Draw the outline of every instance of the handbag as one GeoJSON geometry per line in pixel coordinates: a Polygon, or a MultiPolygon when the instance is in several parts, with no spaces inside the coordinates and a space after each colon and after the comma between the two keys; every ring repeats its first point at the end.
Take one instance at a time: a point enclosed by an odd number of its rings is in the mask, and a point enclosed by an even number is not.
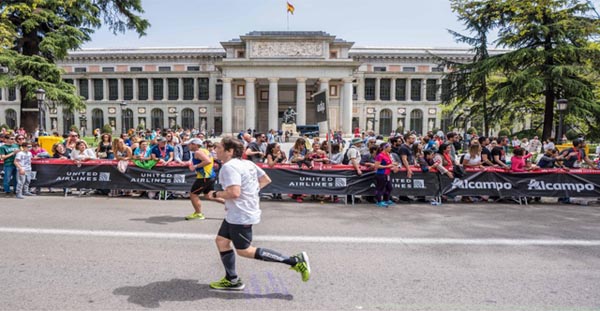
{"type": "Polygon", "coordinates": [[[455,178],[462,178],[464,177],[466,173],[463,166],[456,164],[454,164],[453,167],[453,174],[455,178]]]}
{"type": "Polygon", "coordinates": [[[125,173],[127,169],[128,165],[128,161],[126,160],[120,160],[117,165],[117,169],[122,173],[125,173]]]}
{"type": "Polygon", "coordinates": [[[98,158],[103,159],[107,158],[107,152],[98,152],[98,158]]]}

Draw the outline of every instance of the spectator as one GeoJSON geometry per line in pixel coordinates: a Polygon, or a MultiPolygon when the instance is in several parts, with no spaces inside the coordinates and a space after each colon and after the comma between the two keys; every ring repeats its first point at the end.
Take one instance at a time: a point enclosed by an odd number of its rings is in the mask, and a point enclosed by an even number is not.
{"type": "Polygon", "coordinates": [[[528,151],[532,153],[536,153],[541,151],[540,149],[542,146],[541,142],[539,140],[538,136],[534,136],[534,138],[530,141],[529,145],[529,149],[528,151]]]}
{"type": "Polygon", "coordinates": [[[407,177],[412,178],[411,164],[414,163],[414,156],[412,150],[412,146],[416,139],[416,136],[413,134],[405,134],[404,139],[405,143],[401,145],[399,152],[401,157],[400,167],[403,167],[407,169],[407,177]]]}
{"type": "Polygon", "coordinates": [[[148,146],[148,142],[145,140],[141,140],[139,143],[139,147],[134,150],[133,155],[133,159],[140,160],[142,161],[151,159],[151,155],[150,157],[151,152],[149,147],[148,146]]]}
{"type": "Polygon", "coordinates": [[[114,159],[114,154],[112,148],[112,137],[109,133],[105,133],[101,135],[100,143],[98,145],[96,149],[96,155],[98,159],[114,159]]]}
{"type": "Polygon", "coordinates": [[[52,148],[52,152],[53,152],[52,158],[57,159],[70,159],[70,151],[68,151],[62,143],[55,143],[52,148]]]}
{"type": "Polygon", "coordinates": [[[514,148],[521,147],[521,142],[518,138],[517,136],[514,136],[512,140],[512,147],[514,148]]]}
{"type": "Polygon", "coordinates": [[[565,167],[562,162],[563,159],[558,155],[558,151],[554,149],[546,149],[545,152],[538,162],[538,164],[537,164],[539,168],[562,168],[567,170],[569,169],[565,167]]]}
{"type": "Polygon", "coordinates": [[[492,163],[498,166],[507,170],[511,168],[506,164],[506,156],[504,147],[507,146],[509,142],[507,137],[504,136],[499,138],[499,144],[493,148],[491,152],[492,158],[492,163]]]}
{"type": "MultiPolygon", "coordinates": [[[[449,143],[445,143],[441,145],[433,159],[434,165],[430,165],[438,169],[443,175],[447,171],[452,170],[454,162],[453,161],[450,154],[451,150],[451,145],[453,145],[449,143]]],[[[452,174],[448,174],[449,178],[453,178],[452,174]]]]}
{"type": "Polygon", "coordinates": [[[265,158],[264,152],[261,148],[261,145],[266,142],[267,139],[265,134],[259,133],[255,133],[255,140],[248,144],[245,150],[245,154],[249,160],[255,163],[263,163],[265,158]]]}
{"type": "Polygon", "coordinates": [[[526,163],[525,163],[527,159],[532,157],[532,154],[530,153],[525,154],[525,150],[522,148],[517,148],[513,149],[513,156],[511,160],[511,168],[512,172],[524,172],[530,170],[536,169],[537,167],[536,166],[532,167],[526,167],[526,163]]]}
{"type": "Polygon", "coordinates": [[[594,163],[588,156],[585,152],[585,142],[580,139],[575,139],[573,142],[573,147],[564,150],[560,152],[560,156],[565,159],[564,162],[564,166],[571,168],[580,168],[582,163],[586,163],[590,169],[597,169],[594,164],[594,163]]]}
{"type": "Polygon", "coordinates": [[[351,140],[351,144],[348,150],[347,149],[348,159],[349,160],[348,164],[353,166],[356,171],[358,175],[362,175],[362,172],[360,168],[361,153],[359,151],[362,146],[363,142],[363,140],[356,138],[355,138],[351,140]]]}
{"type": "Polygon", "coordinates": [[[466,168],[467,167],[479,168],[483,169],[485,168],[482,162],[482,159],[481,154],[482,150],[481,146],[478,141],[473,141],[473,142],[469,147],[468,151],[464,156],[462,161],[462,165],[466,168]]]}
{"type": "Polygon", "coordinates": [[[310,161],[307,157],[308,151],[306,147],[306,142],[304,138],[298,138],[294,144],[294,146],[290,149],[288,158],[289,158],[290,163],[295,164],[301,169],[303,164],[307,166],[310,169],[312,169],[312,165],[310,161]]]}
{"type": "Polygon", "coordinates": [[[157,144],[152,147],[150,151],[151,159],[160,162],[158,163],[168,164],[174,160],[174,148],[170,145],[167,144],[167,138],[160,136],[156,140],[157,144]]]}
{"type": "Polygon", "coordinates": [[[456,150],[460,148],[459,137],[455,132],[449,132],[446,136],[447,138],[446,143],[450,144],[449,145],[449,153],[453,162],[451,163],[456,163],[456,150]]]}
{"type": "Polygon", "coordinates": [[[76,132],[72,131],[71,131],[68,136],[64,144],[67,150],[70,150],[71,152],[76,149],[76,145],[79,140],[79,136],[76,132]]]}
{"type": "Polygon", "coordinates": [[[31,152],[34,159],[41,158],[49,158],[50,156],[48,152],[40,146],[38,142],[33,142],[31,152]]]}
{"type": "Polygon", "coordinates": [[[333,164],[342,164],[342,162],[344,154],[341,152],[340,147],[341,147],[339,143],[334,142],[334,143],[331,144],[331,154],[330,163],[333,164]]]}
{"type": "Polygon", "coordinates": [[[15,158],[16,154],[20,151],[20,146],[24,141],[24,136],[21,135],[17,136],[17,140],[15,143],[15,136],[9,135],[6,139],[6,141],[4,145],[0,147],[0,159],[4,160],[3,169],[4,173],[3,182],[4,191],[6,195],[10,195],[11,192],[10,187],[12,185],[14,194],[16,191],[18,176],[17,177],[18,172],[17,168],[14,163],[15,158]]]}
{"type": "Polygon", "coordinates": [[[30,192],[29,185],[31,181],[32,166],[31,165],[32,155],[30,151],[29,151],[32,147],[31,143],[23,141],[20,146],[20,149],[15,156],[14,161],[14,165],[16,166],[18,173],[16,177],[17,183],[15,190],[17,200],[18,199],[24,199],[24,196],[30,196],[35,195],[30,192]]]}
{"type": "Polygon", "coordinates": [[[75,149],[71,151],[71,155],[70,158],[75,161],[75,163],[79,164],[84,161],[87,161],[92,159],[96,159],[96,156],[93,150],[89,149],[88,148],[87,144],[83,140],[79,140],[75,145],[75,149]]]}
{"type": "Polygon", "coordinates": [[[391,171],[397,172],[398,168],[397,164],[392,162],[390,155],[391,149],[391,144],[387,143],[382,143],[375,158],[374,168],[376,171],[375,178],[376,188],[375,192],[377,201],[376,205],[379,207],[387,207],[393,204],[390,195],[392,190],[392,186],[390,178],[391,171]]]}

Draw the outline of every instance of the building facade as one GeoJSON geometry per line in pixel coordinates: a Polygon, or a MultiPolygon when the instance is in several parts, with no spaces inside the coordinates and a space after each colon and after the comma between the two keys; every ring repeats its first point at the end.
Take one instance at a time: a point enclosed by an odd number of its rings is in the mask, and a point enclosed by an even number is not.
{"type": "MultiPolygon", "coordinates": [[[[162,128],[179,126],[223,133],[234,133],[251,128],[263,131],[281,128],[284,112],[290,108],[296,111],[296,125],[316,124],[315,106],[312,95],[324,89],[328,95],[330,127],[349,135],[355,128],[370,130],[386,135],[395,130],[413,130],[419,133],[447,126],[439,105],[449,85],[442,77],[447,69],[440,65],[439,57],[465,63],[471,59],[468,49],[400,48],[353,48],[354,43],[337,38],[324,32],[254,32],[221,43],[222,48],[150,48],[128,49],[87,49],[73,52],[59,64],[65,71],[63,78],[76,86],[78,94],[84,98],[87,108],[81,111],[68,111],[59,107],[46,113],[46,129],[66,133],[73,124],[87,133],[108,123],[117,132],[131,128],[162,128]]],[[[20,107],[19,93],[12,89],[2,89],[0,93],[0,121],[13,128],[18,126],[20,107]]]]}

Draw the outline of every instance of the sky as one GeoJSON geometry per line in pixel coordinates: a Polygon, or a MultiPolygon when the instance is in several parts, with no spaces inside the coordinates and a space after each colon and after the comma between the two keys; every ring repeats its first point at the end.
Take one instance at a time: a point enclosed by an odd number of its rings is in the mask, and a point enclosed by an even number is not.
{"type": "Polygon", "coordinates": [[[233,39],[254,30],[265,31],[287,31],[289,16],[289,31],[323,31],[347,41],[355,42],[354,47],[380,46],[399,47],[466,47],[462,44],[457,44],[446,29],[450,29],[464,33],[464,28],[450,8],[450,0],[288,0],[296,8],[293,15],[286,14],[286,0],[141,0],[145,11],[142,16],[152,23],[145,36],[140,38],[132,31],[115,36],[106,28],[98,29],[92,37],[92,41],[85,44],[82,48],[127,48],[150,47],[221,47],[220,42],[233,39]]]}

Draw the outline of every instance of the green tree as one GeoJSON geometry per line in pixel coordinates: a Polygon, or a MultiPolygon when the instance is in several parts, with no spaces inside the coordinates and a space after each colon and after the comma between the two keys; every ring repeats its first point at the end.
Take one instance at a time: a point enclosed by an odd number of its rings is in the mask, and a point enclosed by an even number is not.
{"type": "Polygon", "coordinates": [[[54,62],[65,58],[70,50],[78,49],[86,42],[91,40],[91,34],[104,24],[115,34],[134,29],[141,37],[151,24],[137,14],[143,13],[140,0],[1,0],[0,5],[0,65],[9,69],[9,74],[0,75],[0,86],[20,87],[21,97],[21,116],[20,125],[30,132],[35,131],[38,121],[38,112],[29,110],[38,106],[35,97],[35,89],[44,88],[48,99],[71,110],[80,109],[85,105],[81,97],[75,95],[75,87],[62,81],[60,68],[54,62]]]}

